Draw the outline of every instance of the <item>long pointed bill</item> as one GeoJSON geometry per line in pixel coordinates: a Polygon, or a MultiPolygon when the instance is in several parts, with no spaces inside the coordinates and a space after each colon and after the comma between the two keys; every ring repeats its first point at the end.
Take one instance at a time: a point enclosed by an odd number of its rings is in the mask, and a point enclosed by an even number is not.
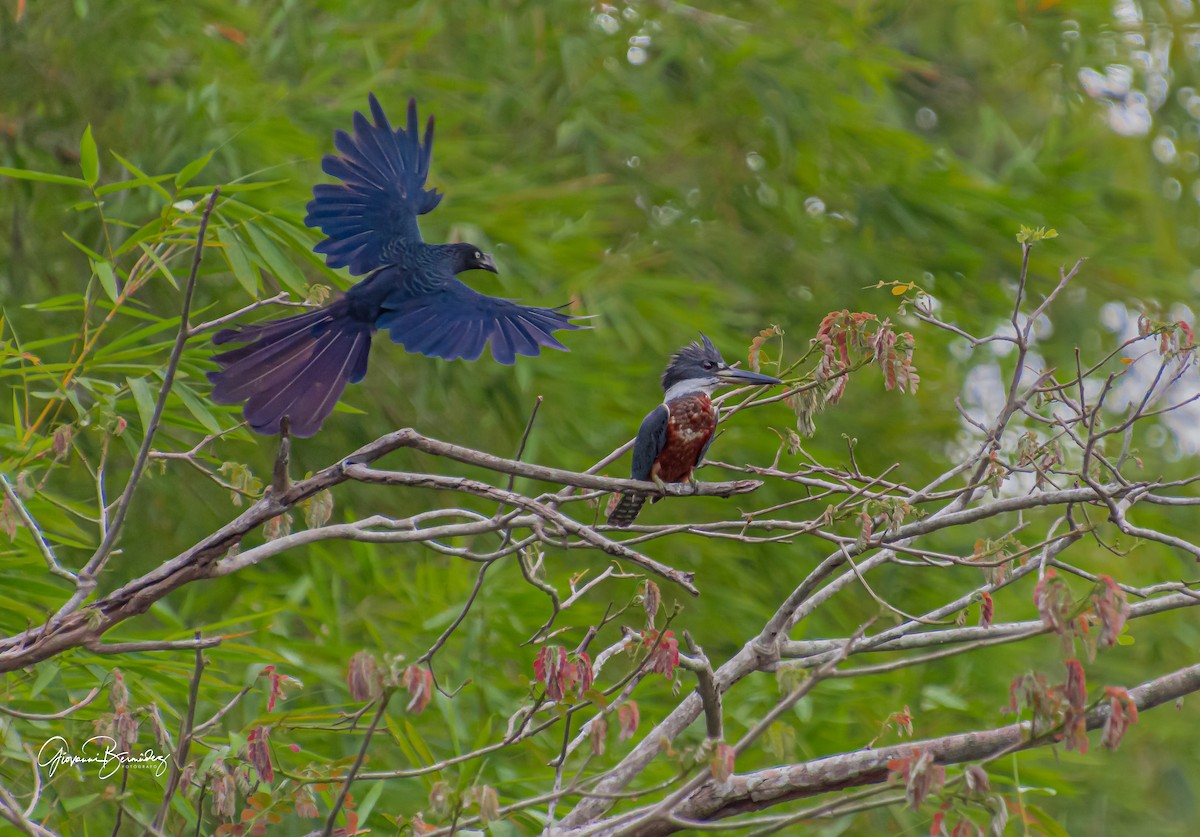
{"type": "Polygon", "coordinates": [[[724,382],[731,385],[775,385],[783,383],[780,379],[746,370],[735,368],[720,369],[716,374],[724,382]]]}
{"type": "Polygon", "coordinates": [[[492,258],[491,254],[483,253],[478,268],[494,273],[498,273],[498,270],[492,258]]]}

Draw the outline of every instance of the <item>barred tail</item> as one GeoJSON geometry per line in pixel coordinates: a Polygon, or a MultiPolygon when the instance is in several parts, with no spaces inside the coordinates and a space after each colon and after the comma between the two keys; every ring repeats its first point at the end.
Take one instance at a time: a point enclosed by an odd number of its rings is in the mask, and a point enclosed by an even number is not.
{"type": "Polygon", "coordinates": [[[646,500],[646,495],[635,493],[622,493],[616,506],[609,515],[607,520],[608,524],[622,528],[631,525],[637,517],[646,500]]]}

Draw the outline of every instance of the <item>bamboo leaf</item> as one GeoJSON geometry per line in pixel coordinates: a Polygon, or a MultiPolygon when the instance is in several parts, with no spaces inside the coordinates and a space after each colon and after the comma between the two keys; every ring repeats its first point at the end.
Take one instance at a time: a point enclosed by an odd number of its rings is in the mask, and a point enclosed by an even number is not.
{"type": "Polygon", "coordinates": [[[0,167],[0,174],[13,178],[27,180],[85,187],[89,185],[84,179],[55,174],[5,167],[0,167]]]}
{"type": "Polygon", "coordinates": [[[232,229],[227,227],[222,227],[217,232],[217,238],[221,245],[221,249],[229,264],[234,277],[247,293],[252,296],[257,296],[259,288],[259,276],[245,251],[245,245],[232,229]]]}
{"type": "Polygon", "coordinates": [[[97,147],[93,137],[90,123],[84,130],[80,144],[80,165],[84,179],[89,186],[95,186],[99,179],[99,163],[97,147]]]}
{"type": "Polygon", "coordinates": [[[187,164],[176,176],[174,181],[177,188],[182,188],[204,169],[210,161],[214,152],[210,150],[206,155],[187,164]]]}
{"type": "Polygon", "coordinates": [[[183,384],[177,382],[173,391],[181,398],[191,415],[211,433],[219,433],[223,429],[207,405],[205,401],[198,397],[190,388],[183,384]]]}
{"type": "Polygon", "coordinates": [[[134,399],[144,431],[148,430],[155,407],[155,398],[149,385],[145,378],[128,378],[127,382],[131,393],[134,399]]]}
{"type": "Polygon", "coordinates": [[[256,250],[280,283],[288,289],[302,297],[307,294],[307,282],[298,269],[284,255],[273,240],[265,233],[255,226],[249,223],[244,226],[256,250]]]}
{"type": "Polygon", "coordinates": [[[92,265],[95,272],[105,292],[113,303],[118,301],[119,293],[116,277],[111,264],[106,260],[93,260],[92,265]]]}
{"type": "Polygon", "coordinates": [[[115,152],[109,152],[117,159],[119,163],[137,178],[137,182],[150,186],[152,188],[168,201],[172,200],[172,197],[166,189],[160,185],[160,181],[168,179],[171,175],[164,175],[156,177],[152,177],[148,175],[131,162],[122,157],[115,152]]]}

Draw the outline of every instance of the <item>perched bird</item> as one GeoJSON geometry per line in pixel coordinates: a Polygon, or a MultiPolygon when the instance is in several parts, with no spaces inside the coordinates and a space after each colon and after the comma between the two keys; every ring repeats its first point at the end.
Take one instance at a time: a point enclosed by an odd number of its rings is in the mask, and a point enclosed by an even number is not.
{"type": "MultiPolygon", "coordinates": [[[[673,355],[661,378],[665,401],[647,415],[640,426],[633,448],[631,478],[660,484],[692,481],[694,469],[701,463],[711,443],[718,420],[718,409],[711,401],[711,393],[718,387],[728,385],[773,385],[783,383],[777,378],[727,366],[718,350],[707,336],[701,334],[702,341],[683,347],[673,355]]],[[[637,517],[646,499],[644,494],[626,492],[621,494],[617,504],[608,517],[608,524],[620,527],[629,526],[637,517]]]]}
{"type": "Polygon", "coordinates": [[[367,275],[340,298],[318,311],[218,332],[212,342],[247,344],[212,357],[221,369],[208,374],[216,404],[245,403],[243,414],[253,431],[266,434],[278,433],[282,417],[289,416],[291,434],[304,437],[314,435],[335,406],[347,383],[359,382],[365,375],[372,336],[380,328],[408,351],[438,358],[476,360],[488,343],[495,361],[512,365],[516,355],[537,356],[543,346],[566,350],[552,332],[581,328],[559,309],[527,306],[475,292],[455,277],[468,270],[497,271],[492,258],[471,243],[427,244],[421,237],[416,218],[438,206],[443,194],[425,187],[431,159],[434,120],[431,115],[420,138],[415,99],[408,102],[407,127],[393,130],[374,94],[368,95],[373,124],[359,111],[353,117],[354,134],[336,131],[334,143],[340,154],[323,157],[323,170],[343,183],[315,186],[305,222],[328,236],[314,248],[332,268],[347,267],[352,275],[367,275]]]}

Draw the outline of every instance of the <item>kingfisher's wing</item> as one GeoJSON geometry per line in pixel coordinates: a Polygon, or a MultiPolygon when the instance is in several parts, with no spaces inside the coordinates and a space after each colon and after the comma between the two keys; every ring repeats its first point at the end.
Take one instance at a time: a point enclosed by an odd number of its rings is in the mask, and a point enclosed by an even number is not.
{"type": "Polygon", "coordinates": [[[665,405],[660,405],[646,416],[638,430],[632,454],[631,479],[650,481],[653,465],[666,445],[669,411],[665,405]]]}
{"type": "Polygon", "coordinates": [[[376,328],[388,330],[393,341],[402,345],[407,351],[450,360],[461,358],[475,361],[489,343],[494,359],[503,364],[513,364],[516,355],[537,356],[543,347],[567,350],[552,334],[557,330],[571,330],[584,328],[558,309],[522,305],[514,301],[480,294],[457,279],[453,279],[436,288],[415,295],[404,290],[382,301],[382,312],[375,320],[376,328]]]}
{"type": "Polygon", "coordinates": [[[314,186],[314,198],[307,205],[306,225],[319,228],[328,237],[313,249],[325,255],[330,268],[348,267],[352,275],[362,275],[387,263],[390,251],[405,241],[421,242],[417,216],[435,209],[443,196],[435,189],[424,189],[431,159],[434,119],[429,117],[422,142],[419,132],[415,98],[408,102],[407,127],[393,130],[373,92],[368,98],[374,125],[359,111],[353,115],[353,136],[341,130],[335,131],[335,145],[341,155],[325,155],[321,166],[326,173],[342,180],[342,185],[324,184],[314,186]]]}

